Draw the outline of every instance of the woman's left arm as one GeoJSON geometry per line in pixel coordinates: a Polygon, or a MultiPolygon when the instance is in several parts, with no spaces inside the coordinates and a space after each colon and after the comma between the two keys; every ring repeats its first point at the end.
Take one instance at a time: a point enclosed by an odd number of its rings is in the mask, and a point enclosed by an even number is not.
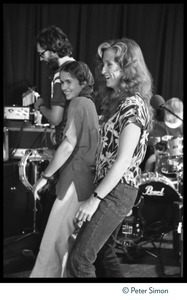
{"type": "MultiPolygon", "coordinates": [[[[139,141],[141,132],[141,128],[133,123],[129,123],[123,130],[120,137],[117,157],[111,168],[108,172],[105,177],[97,187],[95,191],[100,196],[98,197],[104,198],[118,183],[130,165],[133,155],[139,141]]],[[[86,221],[87,220],[89,221],[96,210],[101,200],[93,197],[93,194],[87,201],[82,204],[76,216],[80,220],[86,221]]]]}

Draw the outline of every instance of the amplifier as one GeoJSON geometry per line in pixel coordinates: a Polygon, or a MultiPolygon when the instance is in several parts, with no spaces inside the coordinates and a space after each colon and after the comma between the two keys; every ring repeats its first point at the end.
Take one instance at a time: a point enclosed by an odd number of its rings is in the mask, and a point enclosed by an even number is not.
{"type": "Polygon", "coordinates": [[[30,149],[45,148],[54,149],[54,145],[52,143],[50,135],[53,133],[53,129],[49,128],[38,127],[34,126],[29,126],[31,127],[26,127],[22,128],[18,127],[6,127],[6,134],[8,131],[9,152],[9,156],[13,158],[17,158],[19,159],[25,154],[25,150],[30,149]]]}
{"type": "Polygon", "coordinates": [[[11,120],[30,120],[30,107],[23,107],[11,106],[9,107],[4,107],[4,119],[11,120]]]}
{"type": "Polygon", "coordinates": [[[5,161],[3,171],[4,175],[3,186],[3,194],[4,198],[3,202],[4,218],[4,238],[10,236],[21,233],[23,228],[30,227],[32,226],[33,218],[33,196],[24,186],[21,182],[19,178],[18,166],[18,162],[17,161],[9,163],[5,161]]]}

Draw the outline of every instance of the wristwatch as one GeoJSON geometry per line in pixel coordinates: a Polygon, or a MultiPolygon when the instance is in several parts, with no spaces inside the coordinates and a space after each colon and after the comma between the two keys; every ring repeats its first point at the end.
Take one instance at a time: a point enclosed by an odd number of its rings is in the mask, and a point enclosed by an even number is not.
{"type": "Polygon", "coordinates": [[[102,200],[104,199],[98,196],[97,192],[94,192],[93,195],[94,197],[100,199],[98,200],[102,200]]]}

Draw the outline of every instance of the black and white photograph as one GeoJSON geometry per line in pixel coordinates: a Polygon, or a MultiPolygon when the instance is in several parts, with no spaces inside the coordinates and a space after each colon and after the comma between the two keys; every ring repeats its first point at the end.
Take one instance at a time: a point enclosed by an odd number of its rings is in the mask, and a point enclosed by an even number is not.
{"type": "Polygon", "coordinates": [[[2,283],[27,283],[28,288],[31,283],[80,283],[103,284],[110,283],[119,284],[118,293],[110,296],[119,300],[127,296],[131,299],[145,300],[156,295],[166,300],[176,299],[177,295],[170,291],[176,282],[181,288],[185,286],[183,221],[183,143],[183,125],[184,103],[183,83],[184,65],[184,3],[61,3],[3,3],[3,235],[3,252],[2,283]],[[162,284],[156,287],[154,283],[162,284]],[[141,285],[150,282],[147,286],[141,285]]]}

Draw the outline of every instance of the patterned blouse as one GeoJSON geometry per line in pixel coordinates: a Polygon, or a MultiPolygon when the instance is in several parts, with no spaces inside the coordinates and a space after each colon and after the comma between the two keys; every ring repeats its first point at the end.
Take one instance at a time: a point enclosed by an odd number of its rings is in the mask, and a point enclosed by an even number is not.
{"type": "Polygon", "coordinates": [[[118,149],[120,136],[123,129],[130,123],[134,123],[141,128],[141,133],[139,142],[134,152],[131,163],[129,167],[125,173],[120,181],[125,182],[131,186],[138,187],[139,183],[140,168],[139,167],[145,156],[148,140],[149,115],[148,108],[145,102],[138,93],[134,96],[128,97],[120,103],[116,112],[107,122],[102,124],[100,128],[100,144],[97,151],[96,158],[96,168],[95,183],[97,184],[107,173],[112,166],[117,156],[118,149]]]}

